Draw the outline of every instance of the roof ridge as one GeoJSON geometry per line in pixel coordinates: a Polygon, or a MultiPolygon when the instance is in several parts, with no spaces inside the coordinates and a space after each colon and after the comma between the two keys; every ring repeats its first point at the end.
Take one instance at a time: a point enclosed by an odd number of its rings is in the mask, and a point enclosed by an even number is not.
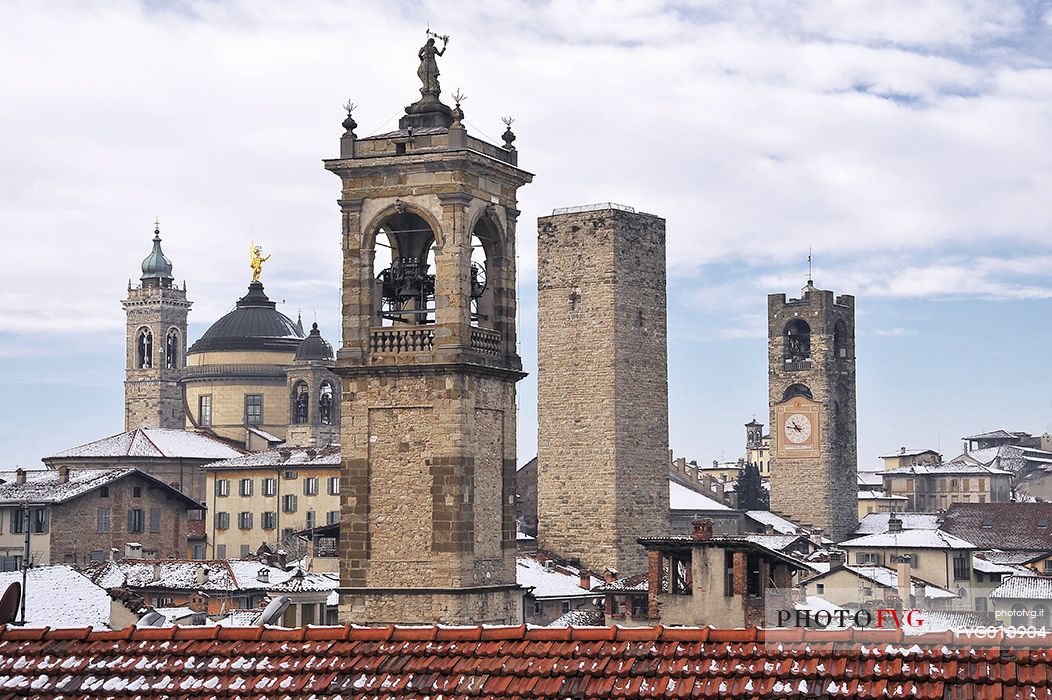
{"type": "Polygon", "coordinates": [[[163,457],[167,457],[167,454],[152,440],[147,432],[146,433],[147,428],[145,427],[135,428],[135,432],[140,432],[147,441],[152,445],[159,455],[163,457]]]}

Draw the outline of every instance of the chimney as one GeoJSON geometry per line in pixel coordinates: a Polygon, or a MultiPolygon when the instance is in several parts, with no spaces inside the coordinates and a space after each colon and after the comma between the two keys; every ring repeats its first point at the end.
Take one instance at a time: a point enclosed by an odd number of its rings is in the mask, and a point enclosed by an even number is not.
{"type": "Polygon", "coordinates": [[[903,531],[903,522],[895,513],[890,513],[888,520],[888,533],[899,533],[903,531]]]}
{"type": "Polygon", "coordinates": [[[821,546],[824,533],[823,528],[819,527],[812,527],[811,530],[811,537],[812,541],[821,546]]]}
{"type": "Polygon", "coordinates": [[[257,581],[264,583],[269,583],[269,568],[261,568],[257,573],[257,581]]]}
{"type": "Polygon", "coordinates": [[[773,525],[769,523],[765,523],[763,529],[763,534],[768,535],[772,535],[776,534],[775,530],[773,525]]]}
{"type": "Polygon", "coordinates": [[[20,467],[16,469],[16,485],[23,485],[25,482],[26,474],[26,470],[20,467]]]}
{"type": "Polygon", "coordinates": [[[711,540],[713,532],[713,523],[711,519],[695,519],[692,524],[693,529],[691,538],[695,541],[706,541],[711,540]]]}
{"type": "Polygon", "coordinates": [[[907,447],[903,446],[901,447],[900,448],[900,454],[905,454],[906,452],[906,448],[907,447]]]}
{"type": "Polygon", "coordinates": [[[828,559],[831,571],[834,568],[846,565],[846,552],[841,549],[830,549],[828,553],[828,559]]]}
{"type": "Polygon", "coordinates": [[[161,580],[161,563],[154,563],[153,566],[152,578],[151,582],[157,582],[161,580]]]}
{"type": "Polygon", "coordinates": [[[585,569],[580,569],[580,579],[579,584],[582,589],[587,590],[591,590],[591,572],[585,569]]]}
{"type": "Polygon", "coordinates": [[[196,571],[196,585],[202,586],[208,582],[209,578],[209,570],[203,565],[198,565],[196,571]]]}
{"type": "Polygon", "coordinates": [[[617,580],[618,571],[609,567],[604,570],[603,576],[604,582],[608,584],[613,582],[617,580]]]}
{"type": "Polygon", "coordinates": [[[69,465],[61,465],[58,470],[58,483],[63,484],[67,483],[69,479],[69,465]]]}
{"type": "Polygon", "coordinates": [[[127,542],[125,546],[125,557],[128,558],[137,559],[142,557],[142,544],[137,542],[127,542]]]}

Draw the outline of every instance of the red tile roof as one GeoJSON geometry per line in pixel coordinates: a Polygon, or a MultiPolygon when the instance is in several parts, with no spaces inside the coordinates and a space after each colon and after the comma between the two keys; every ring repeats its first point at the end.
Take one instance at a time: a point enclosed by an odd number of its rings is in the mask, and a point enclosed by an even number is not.
{"type": "Polygon", "coordinates": [[[947,633],[905,638],[896,632],[864,631],[821,632],[663,628],[390,627],[354,628],[347,626],[292,629],[234,628],[151,628],[93,632],[86,628],[57,630],[8,628],[0,631],[0,695],[36,697],[213,697],[424,698],[730,698],[976,698],[1051,698],[1052,650],[1049,643],[996,638],[965,645],[947,633]]]}

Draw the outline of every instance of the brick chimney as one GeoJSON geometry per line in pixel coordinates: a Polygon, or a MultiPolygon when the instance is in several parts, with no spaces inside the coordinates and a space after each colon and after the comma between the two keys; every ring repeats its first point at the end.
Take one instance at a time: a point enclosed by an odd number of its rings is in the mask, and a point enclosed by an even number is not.
{"type": "Polygon", "coordinates": [[[706,541],[712,539],[713,529],[713,523],[711,519],[695,519],[692,524],[692,539],[696,541],[706,541]]]}
{"type": "Polygon", "coordinates": [[[68,465],[61,465],[58,470],[58,482],[56,483],[63,484],[68,483],[70,470],[68,465]]]}
{"type": "Polygon", "coordinates": [[[591,590],[591,572],[585,569],[580,569],[580,575],[579,584],[582,589],[587,590],[591,590]]]}
{"type": "Polygon", "coordinates": [[[15,472],[17,485],[22,485],[25,483],[26,475],[26,471],[24,468],[18,467],[15,472]]]}

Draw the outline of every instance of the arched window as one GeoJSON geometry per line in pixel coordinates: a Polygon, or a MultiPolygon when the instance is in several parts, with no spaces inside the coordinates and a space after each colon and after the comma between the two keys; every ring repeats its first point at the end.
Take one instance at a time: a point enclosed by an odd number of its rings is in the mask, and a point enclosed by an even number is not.
{"type": "Polygon", "coordinates": [[[850,351],[847,325],[844,321],[838,320],[834,327],[834,359],[845,359],[850,357],[850,351]]]}
{"type": "Polygon", "coordinates": [[[810,340],[811,330],[809,325],[801,319],[795,319],[786,326],[784,334],[784,357],[786,365],[798,363],[809,362],[811,358],[811,351],[810,340]]]}
{"type": "Polygon", "coordinates": [[[321,383],[319,398],[319,419],[322,424],[328,425],[332,423],[333,419],[333,414],[334,392],[332,383],[327,380],[321,383]]]}
{"type": "Polygon", "coordinates": [[[165,344],[165,367],[168,369],[177,369],[180,365],[180,349],[179,334],[177,330],[173,328],[168,331],[165,344]]]}
{"type": "Polygon", "coordinates": [[[147,328],[143,328],[138,332],[137,345],[137,367],[143,369],[152,368],[153,344],[152,332],[147,328]]]}
{"type": "Polygon", "coordinates": [[[296,424],[304,424],[308,422],[309,416],[309,392],[307,384],[303,380],[295,383],[293,390],[293,422],[296,424]]]}
{"type": "Polygon", "coordinates": [[[797,396],[802,396],[813,400],[813,396],[811,391],[805,384],[795,383],[786,388],[786,389],[783,393],[782,401],[786,401],[797,396]]]}

